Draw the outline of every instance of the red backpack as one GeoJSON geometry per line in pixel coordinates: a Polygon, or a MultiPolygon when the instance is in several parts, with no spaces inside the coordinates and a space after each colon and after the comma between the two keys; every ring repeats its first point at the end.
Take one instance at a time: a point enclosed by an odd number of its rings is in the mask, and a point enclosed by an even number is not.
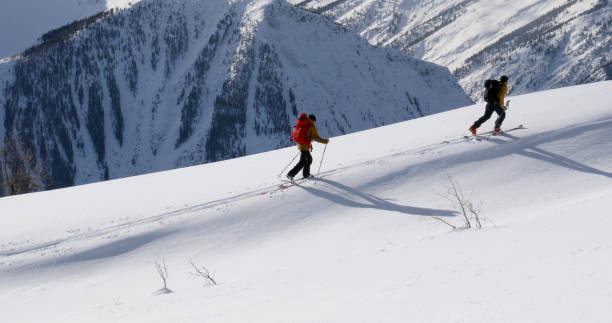
{"type": "Polygon", "coordinates": [[[297,143],[302,144],[310,145],[311,139],[307,138],[307,132],[311,125],[308,119],[308,117],[305,113],[301,113],[298,118],[292,132],[291,136],[291,140],[297,143]]]}

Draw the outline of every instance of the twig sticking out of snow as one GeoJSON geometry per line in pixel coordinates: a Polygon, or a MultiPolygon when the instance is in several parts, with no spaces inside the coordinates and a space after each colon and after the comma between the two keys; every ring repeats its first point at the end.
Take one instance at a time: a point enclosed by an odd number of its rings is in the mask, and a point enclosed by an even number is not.
{"type": "Polygon", "coordinates": [[[192,260],[190,260],[190,263],[194,269],[195,272],[191,274],[195,276],[203,279],[210,285],[217,285],[217,284],[213,277],[205,266],[199,266],[192,260]]]}

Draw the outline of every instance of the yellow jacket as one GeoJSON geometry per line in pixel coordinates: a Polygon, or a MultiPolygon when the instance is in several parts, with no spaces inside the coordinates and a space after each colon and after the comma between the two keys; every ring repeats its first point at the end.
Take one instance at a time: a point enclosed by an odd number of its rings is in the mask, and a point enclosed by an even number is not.
{"type": "Polygon", "coordinates": [[[508,90],[506,85],[502,83],[498,92],[498,96],[496,102],[492,102],[495,104],[501,105],[503,106],[504,104],[505,96],[508,90]]]}
{"type": "MultiPolygon", "coordinates": [[[[317,129],[314,122],[312,120],[308,119],[310,126],[308,130],[306,135],[308,139],[314,140],[321,143],[326,144],[329,142],[329,139],[324,139],[319,137],[317,129]]],[[[311,150],[311,145],[304,144],[298,143],[297,146],[300,151],[307,151],[311,150]]]]}

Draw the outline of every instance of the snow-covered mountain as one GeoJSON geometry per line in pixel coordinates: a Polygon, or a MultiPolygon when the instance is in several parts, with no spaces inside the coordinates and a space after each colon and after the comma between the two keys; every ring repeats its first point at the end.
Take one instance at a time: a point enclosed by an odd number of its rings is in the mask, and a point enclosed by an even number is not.
{"type": "Polygon", "coordinates": [[[86,18],[97,13],[114,8],[125,8],[140,1],[139,0],[17,0],[3,0],[0,12],[0,60],[17,55],[26,49],[36,44],[41,36],[49,31],[60,27],[74,21],[86,18]]]}
{"type": "MultiPolygon", "coordinates": [[[[609,230],[612,225],[612,110],[609,103],[612,81],[515,96],[504,126],[505,130],[523,123],[525,128],[501,136],[464,139],[465,127],[483,112],[480,104],[334,138],[328,144],[321,168],[321,180],[279,190],[276,176],[296,151],[289,148],[204,165],[45,192],[0,198],[2,229],[0,236],[0,310],[3,322],[445,322],[502,323],[510,322],[607,323],[612,315],[612,237],[609,230]],[[466,200],[478,206],[484,229],[452,229],[441,220],[462,228],[464,219],[458,206],[447,200],[448,174],[458,183],[466,200]],[[196,273],[191,263],[206,267],[219,285],[211,286],[196,273]],[[154,262],[167,264],[167,288],[165,292],[154,262]]],[[[323,149],[315,143],[315,164],[321,161],[323,149]]]]}
{"type": "Polygon", "coordinates": [[[607,0],[512,0],[353,0],[288,0],[294,4],[329,17],[338,23],[353,28],[361,35],[374,44],[402,49],[415,57],[449,67],[469,95],[475,100],[481,100],[483,81],[488,78],[498,78],[504,74],[510,75],[510,94],[521,94],[541,90],[612,79],[612,4],[607,0]]]}
{"type": "Polygon", "coordinates": [[[221,160],[288,146],[291,127],[299,111],[317,114],[320,135],[327,137],[353,132],[448,110],[472,102],[446,68],[410,58],[397,50],[372,46],[349,30],[322,17],[279,0],[233,1],[176,1],[146,0],[120,11],[108,11],[47,33],[38,46],[31,48],[18,60],[0,64],[0,106],[4,109],[0,117],[3,136],[19,130],[28,145],[49,165],[55,188],[221,160]]]}

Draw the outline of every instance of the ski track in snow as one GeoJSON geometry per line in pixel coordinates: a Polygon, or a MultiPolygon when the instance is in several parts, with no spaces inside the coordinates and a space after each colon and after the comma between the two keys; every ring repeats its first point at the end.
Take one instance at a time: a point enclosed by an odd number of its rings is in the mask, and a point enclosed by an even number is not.
{"type": "MultiPolygon", "coordinates": [[[[537,147],[546,143],[576,136],[582,133],[598,129],[602,127],[612,127],[612,119],[589,124],[532,136],[521,137],[520,132],[515,134],[505,133],[501,135],[492,137],[484,141],[473,140],[473,137],[466,138],[460,137],[445,140],[439,143],[427,145],[416,148],[394,153],[380,158],[369,160],[329,170],[321,173],[322,180],[318,180],[313,183],[301,182],[295,186],[310,186],[317,183],[326,184],[325,178],[339,176],[345,171],[374,163],[385,163],[404,158],[410,155],[437,155],[436,159],[424,162],[434,167],[442,160],[451,158],[454,164],[459,164],[482,160],[492,159],[511,154],[516,154],[531,158],[547,161],[568,168],[612,178],[612,174],[604,171],[589,167],[559,155],[548,152],[537,147]],[[446,150],[457,144],[483,144],[482,153],[476,156],[473,151],[461,152],[457,154],[444,154],[446,150]],[[492,145],[497,145],[499,149],[495,150],[488,149],[492,145]]],[[[26,243],[18,247],[19,243],[10,242],[3,245],[10,247],[0,252],[0,256],[5,258],[0,264],[7,268],[7,264],[13,265],[9,258],[25,254],[34,254],[48,249],[68,247],[75,242],[106,237],[112,237],[106,246],[116,246],[120,242],[124,244],[117,253],[123,253],[134,249],[131,244],[125,242],[134,239],[139,241],[161,237],[170,234],[171,229],[162,229],[154,224],[163,224],[164,227],[174,225],[181,217],[191,214],[197,218],[199,212],[233,204],[247,199],[264,197],[279,193],[291,194],[286,189],[280,188],[278,184],[272,184],[232,196],[185,207],[155,215],[95,229],[74,229],[67,232],[82,232],[51,241],[36,243],[26,243]],[[130,232],[137,232],[137,237],[131,237],[130,232]]],[[[410,164],[409,168],[421,167],[430,168],[423,164],[410,164]]],[[[39,268],[41,263],[37,261],[35,267],[39,268]]],[[[51,264],[58,264],[57,260],[51,262],[51,264]]],[[[60,259],[59,263],[65,262],[60,259]]]]}
{"type": "MultiPolygon", "coordinates": [[[[9,248],[5,250],[0,250],[0,257],[10,257],[30,253],[35,253],[52,248],[58,248],[77,241],[99,238],[110,235],[124,239],[128,236],[130,231],[142,232],[136,228],[166,221],[189,214],[218,207],[225,206],[248,199],[286,191],[277,184],[272,184],[226,198],[210,201],[147,217],[95,229],[72,229],[67,232],[85,232],[50,241],[29,244],[27,243],[15,248],[19,243],[13,242],[5,243],[9,248]]],[[[319,177],[325,178],[334,172],[333,176],[338,176],[344,171],[374,163],[384,163],[410,155],[419,155],[430,154],[439,155],[448,147],[454,144],[472,143],[461,136],[456,138],[396,153],[380,158],[365,161],[322,172],[319,177]]],[[[310,185],[310,183],[299,182],[296,186],[310,185]]],[[[116,239],[108,243],[114,245],[116,239]]]]}

